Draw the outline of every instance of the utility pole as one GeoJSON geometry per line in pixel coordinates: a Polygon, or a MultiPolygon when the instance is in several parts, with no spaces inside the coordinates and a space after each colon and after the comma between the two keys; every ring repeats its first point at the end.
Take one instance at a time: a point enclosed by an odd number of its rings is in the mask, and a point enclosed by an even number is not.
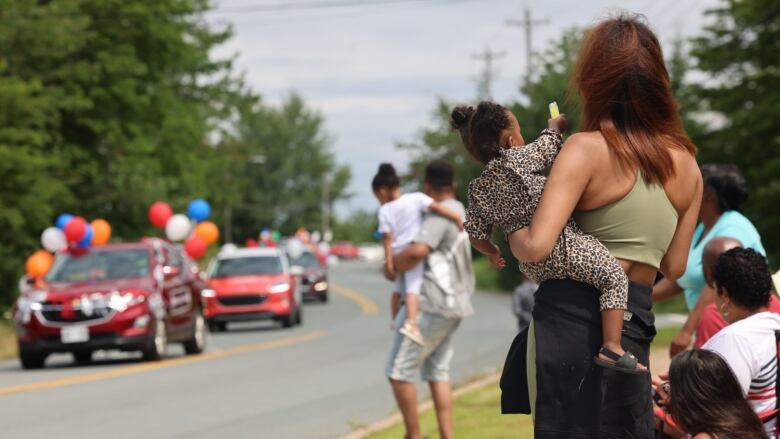
{"type": "Polygon", "coordinates": [[[502,58],[506,55],[505,52],[493,52],[487,48],[482,52],[471,55],[473,59],[485,62],[484,68],[480,76],[477,80],[478,86],[478,98],[481,100],[488,100],[492,99],[491,90],[492,92],[492,83],[497,73],[493,67],[493,62],[498,59],[502,58]]]}
{"type": "Polygon", "coordinates": [[[537,27],[549,24],[551,20],[547,19],[532,19],[530,9],[527,7],[524,8],[524,17],[522,20],[512,19],[507,20],[506,25],[511,26],[522,27],[525,31],[526,61],[526,72],[524,80],[526,87],[530,84],[532,69],[532,40],[533,30],[537,27]]]}

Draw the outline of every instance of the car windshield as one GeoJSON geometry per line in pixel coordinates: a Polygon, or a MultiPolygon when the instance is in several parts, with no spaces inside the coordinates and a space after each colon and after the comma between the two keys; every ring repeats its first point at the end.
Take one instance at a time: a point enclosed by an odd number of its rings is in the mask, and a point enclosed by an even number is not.
{"type": "Polygon", "coordinates": [[[129,249],[127,250],[97,251],[91,251],[84,254],[76,255],[67,253],[60,256],[46,277],[47,282],[69,282],[96,281],[147,276],[149,272],[149,252],[145,249],[129,249]]]}
{"type": "Polygon", "coordinates": [[[318,268],[320,265],[319,261],[313,253],[309,252],[304,252],[300,257],[291,260],[291,264],[295,266],[299,266],[305,268],[318,268]]]}
{"type": "Polygon", "coordinates": [[[255,256],[251,257],[231,258],[218,260],[212,272],[212,277],[219,278],[234,276],[278,274],[282,273],[283,269],[281,259],[277,256],[255,256]]]}

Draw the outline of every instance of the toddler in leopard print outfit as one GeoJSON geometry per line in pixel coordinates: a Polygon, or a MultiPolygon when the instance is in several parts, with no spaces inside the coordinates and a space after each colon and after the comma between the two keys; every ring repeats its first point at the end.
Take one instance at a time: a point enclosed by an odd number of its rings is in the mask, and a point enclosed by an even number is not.
{"type": "MultiPolygon", "coordinates": [[[[561,131],[565,131],[565,118],[561,117],[549,120],[549,125],[534,142],[524,145],[518,121],[509,110],[495,103],[483,102],[476,107],[458,107],[452,113],[452,127],[458,130],[465,146],[472,156],[485,165],[482,175],[470,182],[468,194],[468,207],[465,226],[474,247],[488,257],[494,266],[504,269],[505,263],[497,247],[490,240],[494,227],[500,227],[509,239],[511,233],[529,225],[542,195],[547,178],[541,173],[553,163],[562,145],[561,131]]],[[[623,351],[620,344],[624,313],[627,306],[628,278],[618,262],[597,239],[581,231],[570,217],[550,256],[538,263],[520,263],[519,268],[524,275],[537,283],[550,279],[570,279],[590,284],[599,290],[603,340],[602,348],[595,360],[598,365],[625,373],[648,373],[632,354],[623,351]]]]}

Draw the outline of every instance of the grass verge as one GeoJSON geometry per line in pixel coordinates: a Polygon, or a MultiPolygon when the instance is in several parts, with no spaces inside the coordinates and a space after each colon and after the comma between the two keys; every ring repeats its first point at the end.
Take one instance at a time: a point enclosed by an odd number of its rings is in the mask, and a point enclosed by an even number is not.
{"type": "Polygon", "coordinates": [[[502,289],[499,277],[500,275],[499,271],[491,266],[487,258],[482,257],[473,259],[473,267],[476,280],[476,289],[484,291],[502,291],[502,289]]]}
{"type": "Polygon", "coordinates": [[[17,352],[16,338],[11,322],[0,318],[0,359],[12,357],[16,356],[17,352]]]}

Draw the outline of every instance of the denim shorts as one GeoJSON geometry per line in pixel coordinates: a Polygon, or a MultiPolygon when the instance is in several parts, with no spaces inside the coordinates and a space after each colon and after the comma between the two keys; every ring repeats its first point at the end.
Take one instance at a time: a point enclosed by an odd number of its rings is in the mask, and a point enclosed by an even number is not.
{"type": "Polygon", "coordinates": [[[418,371],[424,381],[450,381],[450,365],[453,353],[452,335],[460,324],[461,318],[449,318],[425,312],[420,313],[418,319],[418,325],[425,342],[423,346],[418,345],[399,332],[407,317],[406,308],[402,307],[395,319],[393,337],[385,372],[386,376],[397,381],[413,382],[418,371]]]}

